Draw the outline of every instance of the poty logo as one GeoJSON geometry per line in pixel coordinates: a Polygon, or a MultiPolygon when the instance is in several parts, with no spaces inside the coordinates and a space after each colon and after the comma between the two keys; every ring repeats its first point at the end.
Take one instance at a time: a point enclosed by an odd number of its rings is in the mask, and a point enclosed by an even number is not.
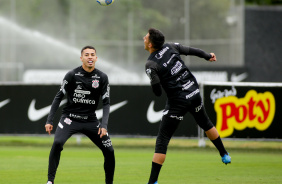
{"type": "Polygon", "coordinates": [[[271,124],[274,118],[275,112],[275,98],[271,92],[258,93],[254,90],[249,90],[244,98],[238,98],[234,96],[230,96],[221,98],[216,101],[214,107],[217,114],[217,120],[216,127],[221,137],[226,137],[232,135],[234,129],[239,130],[243,130],[247,128],[255,128],[260,131],[266,130],[271,124]]]}

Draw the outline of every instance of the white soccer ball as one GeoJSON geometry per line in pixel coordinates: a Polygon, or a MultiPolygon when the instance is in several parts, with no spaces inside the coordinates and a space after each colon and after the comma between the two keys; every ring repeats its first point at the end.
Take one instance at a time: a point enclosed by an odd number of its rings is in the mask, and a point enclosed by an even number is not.
{"type": "Polygon", "coordinates": [[[98,3],[103,6],[108,6],[114,3],[114,0],[97,0],[98,3]]]}

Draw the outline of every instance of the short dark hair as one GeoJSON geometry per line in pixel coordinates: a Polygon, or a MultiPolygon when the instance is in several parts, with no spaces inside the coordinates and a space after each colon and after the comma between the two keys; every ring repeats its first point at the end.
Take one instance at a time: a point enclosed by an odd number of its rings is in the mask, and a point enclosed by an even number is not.
{"type": "Polygon", "coordinates": [[[148,31],[149,35],[149,40],[152,44],[154,49],[160,49],[163,45],[165,41],[165,37],[162,32],[154,28],[150,28],[148,31]]]}
{"type": "Polygon", "coordinates": [[[95,48],[92,46],[86,46],[81,49],[81,54],[82,56],[82,52],[86,49],[91,49],[95,50],[95,53],[97,53],[95,48]]]}

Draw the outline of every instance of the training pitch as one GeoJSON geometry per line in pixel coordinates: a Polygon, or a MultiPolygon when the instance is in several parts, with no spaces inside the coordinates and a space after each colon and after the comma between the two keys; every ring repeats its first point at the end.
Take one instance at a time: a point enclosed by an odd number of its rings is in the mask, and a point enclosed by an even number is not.
{"type": "MultiPolygon", "coordinates": [[[[166,161],[161,171],[159,179],[159,184],[170,184],[174,183],[181,184],[276,184],[281,183],[282,179],[281,171],[282,169],[282,142],[241,141],[223,140],[232,158],[232,163],[228,165],[223,164],[218,153],[208,140],[206,148],[198,148],[196,139],[173,139],[168,150],[166,161]]],[[[53,138],[54,137],[20,137],[0,136],[0,184],[15,184],[46,183],[47,177],[48,158],[53,138]]],[[[75,138],[71,138],[66,144],[63,151],[55,182],[57,184],[83,184],[104,183],[103,158],[102,153],[86,138],[82,138],[81,143],[78,145],[75,138]]],[[[154,150],[154,138],[114,138],[112,140],[115,150],[116,159],[115,184],[147,184],[151,167],[151,162],[154,150]]]]}

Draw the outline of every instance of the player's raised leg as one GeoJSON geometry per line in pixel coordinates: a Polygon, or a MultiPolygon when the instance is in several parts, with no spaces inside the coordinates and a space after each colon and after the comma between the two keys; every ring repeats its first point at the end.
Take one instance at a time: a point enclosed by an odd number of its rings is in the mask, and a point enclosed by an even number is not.
{"type": "Polygon", "coordinates": [[[207,136],[212,142],[218,150],[222,158],[222,162],[226,164],[231,163],[231,158],[225,149],[225,148],[219,135],[218,132],[215,127],[212,127],[212,128],[205,132],[207,136]]]}
{"type": "Polygon", "coordinates": [[[204,105],[201,110],[200,110],[196,113],[192,113],[198,124],[205,132],[207,136],[215,146],[218,150],[220,155],[222,158],[222,162],[226,164],[231,163],[231,158],[226,150],[224,146],[217,130],[212,123],[208,117],[205,110],[204,105]]]}

